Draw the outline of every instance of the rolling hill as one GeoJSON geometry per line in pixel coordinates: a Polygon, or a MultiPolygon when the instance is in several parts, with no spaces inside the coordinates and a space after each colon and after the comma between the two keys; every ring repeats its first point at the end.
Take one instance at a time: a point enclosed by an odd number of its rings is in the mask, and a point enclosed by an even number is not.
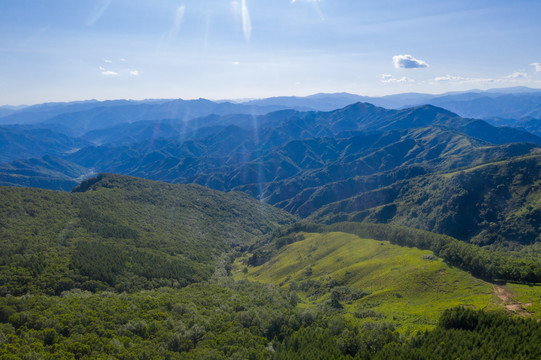
{"type": "Polygon", "coordinates": [[[0,187],[0,234],[2,253],[0,260],[0,293],[18,295],[28,293],[58,294],[75,287],[94,291],[101,289],[133,290],[166,286],[178,287],[207,279],[212,275],[218,259],[223,252],[252,243],[257,237],[294,220],[289,214],[261,203],[242,193],[222,193],[194,185],[174,185],[117,175],[101,174],[83,182],[71,193],[22,188],[0,187]]]}
{"type": "MultiPolygon", "coordinates": [[[[395,183],[386,187],[322,206],[311,215],[310,219],[330,222],[348,220],[401,224],[444,234],[483,245],[498,243],[503,244],[507,242],[527,244],[539,243],[541,224],[541,183],[541,155],[535,155],[520,157],[481,165],[464,170],[429,176],[423,176],[395,183]]],[[[313,196],[312,201],[317,201],[317,197],[313,196]]]]}
{"type": "Polygon", "coordinates": [[[398,246],[382,240],[364,239],[352,234],[339,232],[307,233],[302,232],[290,234],[296,241],[278,248],[262,265],[246,267],[250,255],[237,259],[234,271],[235,278],[268,283],[293,291],[298,291],[308,303],[325,304],[340,308],[361,323],[369,321],[392,321],[401,327],[419,330],[433,327],[444,309],[458,305],[481,309],[504,307],[513,304],[523,304],[516,310],[525,313],[533,311],[539,316],[541,287],[537,286],[532,289],[522,285],[500,286],[480,280],[463,271],[448,265],[428,251],[398,246]],[[514,295],[504,301],[498,295],[500,291],[514,295]],[[518,300],[525,298],[529,299],[523,303],[518,300]]]}

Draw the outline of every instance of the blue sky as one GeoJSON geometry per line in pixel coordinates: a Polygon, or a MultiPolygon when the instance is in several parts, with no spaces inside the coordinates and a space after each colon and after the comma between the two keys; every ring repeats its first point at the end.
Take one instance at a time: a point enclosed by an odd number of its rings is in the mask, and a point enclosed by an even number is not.
{"type": "Polygon", "coordinates": [[[411,91],[433,93],[462,90],[515,86],[541,87],[541,0],[402,1],[398,0],[175,0],[0,0],[0,104],[30,104],[51,101],[65,101],[89,99],[200,98],[220,99],[253,98],[283,95],[307,95],[320,92],[346,92],[374,96],[411,91]]]}

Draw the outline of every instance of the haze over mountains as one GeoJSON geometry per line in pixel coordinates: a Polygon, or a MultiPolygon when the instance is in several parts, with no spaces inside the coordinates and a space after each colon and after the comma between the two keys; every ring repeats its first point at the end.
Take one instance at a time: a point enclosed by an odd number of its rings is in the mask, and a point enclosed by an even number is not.
{"type": "Polygon", "coordinates": [[[541,359],[541,41],[541,1],[346,1],[300,0],[27,1],[0,1],[0,278],[0,359],[231,360],[450,360],[541,359]]]}
{"type": "Polygon", "coordinates": [[[508,93],[474,92],[436,97],[414,93],[370,100],[349,94],[320,94],[303,98],[285,97],[235,103],[204,100],[100,101],[41,105],[4,111],[0,132],[0,214],[0,356],[44,354],[53,358],[117,357],[122,358],[206,359],[390,358],[460,355],[454,343],[489,356],[538,358],[541,268],[541,139],[535,118],[507,119],[510,114],[534,116],[540,93],[527,89],[511,89],[508,93]],[[495,103],[484,112],[497,117],[484,120],[464,116],[431,103],[449,104],[474,114],[479,104],[495,103]],[[454,348],[445,348],[442,338],[454,348]]]}
{"type": "MultiPolygon", "coordinates": [[[[174,183],[196,183],[213,189],[241,191],[300,216],[332,222],[342,219],[376,222],[393,222],[421,228],[487,244],[505,240],[496,234],[504,228],[489,226],[496,217],[501,219],[500,225],[507,228],[503,219],[522,222],[536,230],[539,226],[539,205],[532,199],[539,194],[536,180],[540,171],[541,138],[521,128],[493,126],[482,120],[470,119],[435,105],[421,105],[393,110],[354,100],[368,99],[343,93],[314,95],[304,98],[287,97],[248,101],[244,103],[174,100],[87,102],[40,105],[21,109],[1,118],[2,127],[0,184],[70,190],[84,178],[100,172],[118,173],[174,183]],[[467,196],[444,208],[448,215],[422,216],[430,202],[447,199],[449,186],[477,196],[475,202],[467,196]],[[500,176],[501,183],[488,182],[481,188],[461,175],[465,169],[500,176]],[[486,212],[494,196],[503,204],[486,212]],[[505,195],[495,195],[495,187],[505,186],[505,195]],[[430,192],[418,193],[419,183],[428,186],[430,192]],[[512,216],[518,206],[525,210],[512,216]],[[424,199],[413,205],[411,198],[424,199]],[[518,173],[509,173],[510,168],[517,169],[518,173]]],[[[452,104],[473,114],[477,101],[495,101],[500,108],[485,107],[501,118],[509,114],[525,114],[524,108],[533,109],[532,100],[541,104],[541,91],[524,88],[432,96],[419,94],[403,94],[368,100],[398,107],[421,102],[452,104]]],[[[523,228],[513,233],[517,242],[534,243],[539,235],[523,228]]]]}

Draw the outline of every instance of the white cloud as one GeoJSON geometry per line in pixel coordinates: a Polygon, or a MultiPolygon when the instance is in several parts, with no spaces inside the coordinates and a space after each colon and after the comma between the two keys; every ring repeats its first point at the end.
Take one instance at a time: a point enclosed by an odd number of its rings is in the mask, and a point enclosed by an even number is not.
{"type": "Polygon", "coordinates": [[[446,75],[447,76],[443,76],[434,78],[434,81],[439,82],[457,81],[461,81],[466,80],[462,77],[458,76],[446,75]]]}
{"type": "Polygon", "coordinates": [[[103,72],[103,71],[107,71],[105,70],[107,69],[101,66],[99,66],[99,70],[103,72]]]}
{"type": "Polygon", "coordinates": [[[112,63],[112,60],[108,59],[104,59],[103,62],[108,63],[112,63]]]}
{"type": "Polygon", "coordinates": [[[234,65],[238,65],[241,63],[237,61],[235,61],[231,63],[234,65]]]}
{"type": "Polygon", "coordinates": [[[509,79],[518,80],[522,79],[526,79],[528,78],[528,74],[523,72],[514,72],[514,73],[506,77],[509,79]]]}
{"type": "Polygon", "coordinates": [[[137,70],[131,70],[130,73],[130,75],[135,76],[139,76],[139,71],[137,70]]]}
{"type": "Polygon", "coordinates": [[[446,82],[454,82],[464,84],[472,83],[470,84],[483,83],[490,83],[498,81],[496,79],[486,78],[468,78],[460,76],[452,75],[444,75],[446,76],[442,76],[436,77],[432,80],[437,83],[446,82]]]}
{"type": "Polygon", "coordinates": [[[521,72],[516,72],[510,75],[496,78],[472,78],[457,76],[448,75],[434,78],[434,82],[454,82],[464,84],[503,83],[514,83],[518,82],[531,81],[530,77],[527,73],[521,72]]]}
{"type": "Polygon", "coordinates": [[[119,61],[124,62],[128,61],[124,58],[120,58],[119,61]]]}
{"type": "Polygon", "coordinates": [[[492,83],[500,81],[498,79],[488,78],[464,78],[464,79],[460,81],[463,83],[471,83],[475,84],[480,83],[492,83]]]}
{"type": "Polygon", "coordinates": [[[412,55],[406,54],[402,55],[399,55],[393,56],[393,60],[395,68],[403,68],[407,69],[416,68],[426,68],[430,66],[425,62],[421,60],[415,59],[412,55]]]}
{"type": "Polygon", "coordinates": [[[541,72],[541,63],[537,62],[536,62],[529,64],[535,68],[535,72],[541,72]]]}
{"type": "Polygon", "coordinates": [[[406,77],[403,77],[398,79],[389,74],[382,74],[381,77],[381,82],[386,83],[405,83],[414,82],[414,80],[406,77]]]}
{"type": "Polygon", "coordinates": [[[101,74],[107,76],[114,76],[118,75],[118,73],[113,71],[102,71],[101,74]]]}

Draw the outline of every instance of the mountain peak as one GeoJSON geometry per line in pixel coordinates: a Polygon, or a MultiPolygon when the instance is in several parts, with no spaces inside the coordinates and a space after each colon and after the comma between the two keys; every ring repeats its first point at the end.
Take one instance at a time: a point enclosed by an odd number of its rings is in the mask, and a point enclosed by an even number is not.
{"type": "Polygon", "coordinates": [[[349,105],[344,108],[337,110],[341,112],[364,113],[371,110],[380,108],[372,104],[364,102],[356,102],[354,103],[349,105]]]}
{"type": "Polygon", "coordinates": [[[128,184],[139,183],[143,182],[148,181],[143,179],[129,176],[109,173],[101,173],[93,177],[85,180],[81,182],[81,184],[73,189],[72,192],[84,192],[96,190],[100,188],[114,188],[123,187],[128,184]]]}
{"type": "Polygon", "coordinates": [[[424,104],[426,105],[422,105],[411,108],[412,112],[417,112],[435,114],[437,113],[440,114],[453,117],[458,117],[460,116],[455,113],[440,107],[429,104],[424,104]]]}

